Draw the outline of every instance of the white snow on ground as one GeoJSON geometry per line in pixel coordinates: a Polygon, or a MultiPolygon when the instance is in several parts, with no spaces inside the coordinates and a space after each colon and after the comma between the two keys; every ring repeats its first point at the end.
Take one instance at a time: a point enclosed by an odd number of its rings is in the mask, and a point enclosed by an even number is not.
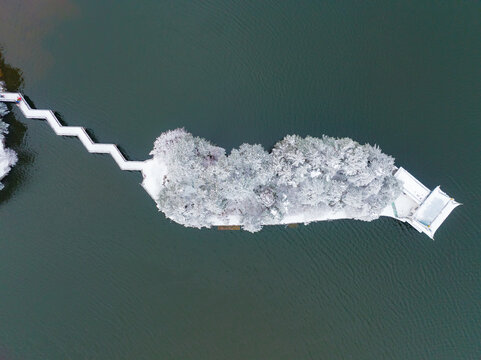
{"type": "Polygon", "coordinates": [[[256,232],[264,225],[299,223],[346,218],[370,221],[378,218],[386,207],[401,194],[401,184],[393,175],[395,168],[393,158],[382,153],[378,147],[360,144],[348,138],[337,139],[325,136],[318,138],[289,135],[275,145],[270,154],[259,145],[244,144],[227,155],[225,149],[213,145],[207,140],[195,137],[181,128],[164,133],[156,140],[151,159],[146,161],[143,171],[144,180],[142,185],[168,218],[185,226],[198,228],[225,225],[241,225],[245,230],[256,232]]]}
{"type": "MultiPolygon", "coordinates": [[[[17,161],[17,157],[16,153],[12,150],[5,147],[4,140],[5,142],[5,136],[8,132],[8,125],[2,121],[3,116],[4,116],[8,113],[8,109],[4,103],[0,103],[0,181],[10,172],[11,168],[15,165],[17,161]]],[[[5,186],[0,182],[0,191],[5,186]]]]}

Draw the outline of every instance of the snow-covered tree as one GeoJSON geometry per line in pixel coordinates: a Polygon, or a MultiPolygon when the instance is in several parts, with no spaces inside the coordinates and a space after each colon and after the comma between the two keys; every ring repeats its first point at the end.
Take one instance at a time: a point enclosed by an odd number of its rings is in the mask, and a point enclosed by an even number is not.
{"type": "MultiPolygon", "coordinates": [[[[17,160],[16,153],[12,150],[5,147],[5,136],[8,132],[8,124],[2,122],[2,118],[9,112],[5,104],[0,102],[0,180],[2,180],[10,171],[12,167],[16,164],[17,160]]],[[[0,191],[5,186],[0,182],[0,191]]]]}
{"type": "Polygon", "coordinates": [[[149,183],[155,183],[159,190],[154,197],[160,210],[169,218],[184,225],[194,227],[206,227],[231,224],[242,225],[246,231],[259,231],[263,224],[281,223],[286,216],[313,212],[331,214],[342,212],[353,219],[371,220],[377,218],[384,207],[394,200],[400,192],[400,185],[393,175],[395,159],[382,153],[377,146],[362,145],[348,138],[337,139],[326,136],[319,138],[310,137],[302,138],[296,135],[288,135],[274,146],[270,154],[259,145],[243,144],[226,156],[225,150],[215,146],[206,140],[194,136],[182,129],[176,129],[162,134],[156,141],[152,152],[154,164],[158,164],[158,171],[149,174],[149,183]]]}

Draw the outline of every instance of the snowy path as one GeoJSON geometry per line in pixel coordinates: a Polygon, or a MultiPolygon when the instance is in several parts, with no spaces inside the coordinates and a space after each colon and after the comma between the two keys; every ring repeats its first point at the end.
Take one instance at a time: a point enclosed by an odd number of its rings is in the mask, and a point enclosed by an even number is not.
{"type": "Polygon", "coordinates": [[[77,136],[89,153],[95,153],[110,154],[119,166],[121,170],[134,171],[142,171],[144,165],[144,161],[127,161],[115,144],[108,144],[96,143],[92,140],[83,127],[75,126],[63,126],[51,110],[43,110],[31,109],[28,104],[20,93],[0,92],[0,101],[5,102],[15,102],[25,117],[31,119],[42,119],[46,120],[57,135],[62,136],[77,136]]]}

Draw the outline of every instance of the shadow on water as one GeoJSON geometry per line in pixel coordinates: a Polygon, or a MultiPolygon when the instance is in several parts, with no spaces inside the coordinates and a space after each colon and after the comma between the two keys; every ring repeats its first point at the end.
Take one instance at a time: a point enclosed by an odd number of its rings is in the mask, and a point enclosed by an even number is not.
{"type": "MultiPolygon", "coordinates": [[[[58,119],[59,123],[63,126],[68,126],[63,117],[64,116],[59,113],[60,112],[54,111],[54,114],[57,119],[58,119]]],[[[36,109],[35,105],[33,105],[33,108],[32,106],[31,104],[31,108],[36,109]]]]}
{"type": "Polygon", "coordinates": [[[88,128],[85,128],[86,133],[87,133],[92,140],[93,142],[98,143],[99,143],[99,141],[95,135],[92,129],[88,128]]]}
{"type": "MultiPolygon", "coordinates": [[[[16,190],[20,188],[27,178],[28,168],[34,159],[34,154],[24,146],[24,141],[27,127],[16,118],[12,111],[12,104],[7,104],[10,111],[2,120],[9,125],[9,132],[5,139],[5,143],[7,147],[12,149],[18,154],[18,161],[11,171],[1,182],[6,186],[0,193],[0,203],[4,202],[9,200],[16,190]]],[[[3,50],[0,46],[0,81],[4,81],[8,91],[19,91],[23,88],[24,80],[21,70],[6,64],[3,55],[3,50]]],[[[31,100],[27,98],[28,104],[32,104],[31,100]]]]}
{"type": "Polygon", "coordinates": [[[121,146],[117,144],[118,145],[116,145],[120,152],[124,157],[126,160],[130,161],[131,159],[127,154],[126,150],[121,146]]]}

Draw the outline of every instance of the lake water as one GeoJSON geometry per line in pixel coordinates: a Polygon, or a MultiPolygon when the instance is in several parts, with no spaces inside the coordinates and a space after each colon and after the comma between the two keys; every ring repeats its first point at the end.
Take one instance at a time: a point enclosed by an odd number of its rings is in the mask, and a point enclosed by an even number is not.
{"type": "Polygon", "coordinates": [[[88,154],[78,140],[56,137],[45,122],[23,119],[18,112],[12,137],[22,161],[9,176],[0,206],[0,359],[481,359],[481,42],[481,2],[444,1],[361,2],[319,1],[158,1],[30,0],[0,3],[0,40],[7,62],[24,70],[24,92],[38,108],[54,108],[68,125],[82,125],[92,130],[98,141],[117,143],[132,160],[145,160],[157,135],[166,130],[181,127],[230,150],[244,142],[263,144],[267,149],[287,134],[345,136],[378,145],[431,189],[438,185],[465,205],[456,209],[439,230],[435,242],[408,226],[388,218],[372,222],[346,221],[321,222],[293,229],[269,227],[258,233],[188,229],[165,219],[140,185],[141,175],[120,171],[110,157],[88,154]]]}

